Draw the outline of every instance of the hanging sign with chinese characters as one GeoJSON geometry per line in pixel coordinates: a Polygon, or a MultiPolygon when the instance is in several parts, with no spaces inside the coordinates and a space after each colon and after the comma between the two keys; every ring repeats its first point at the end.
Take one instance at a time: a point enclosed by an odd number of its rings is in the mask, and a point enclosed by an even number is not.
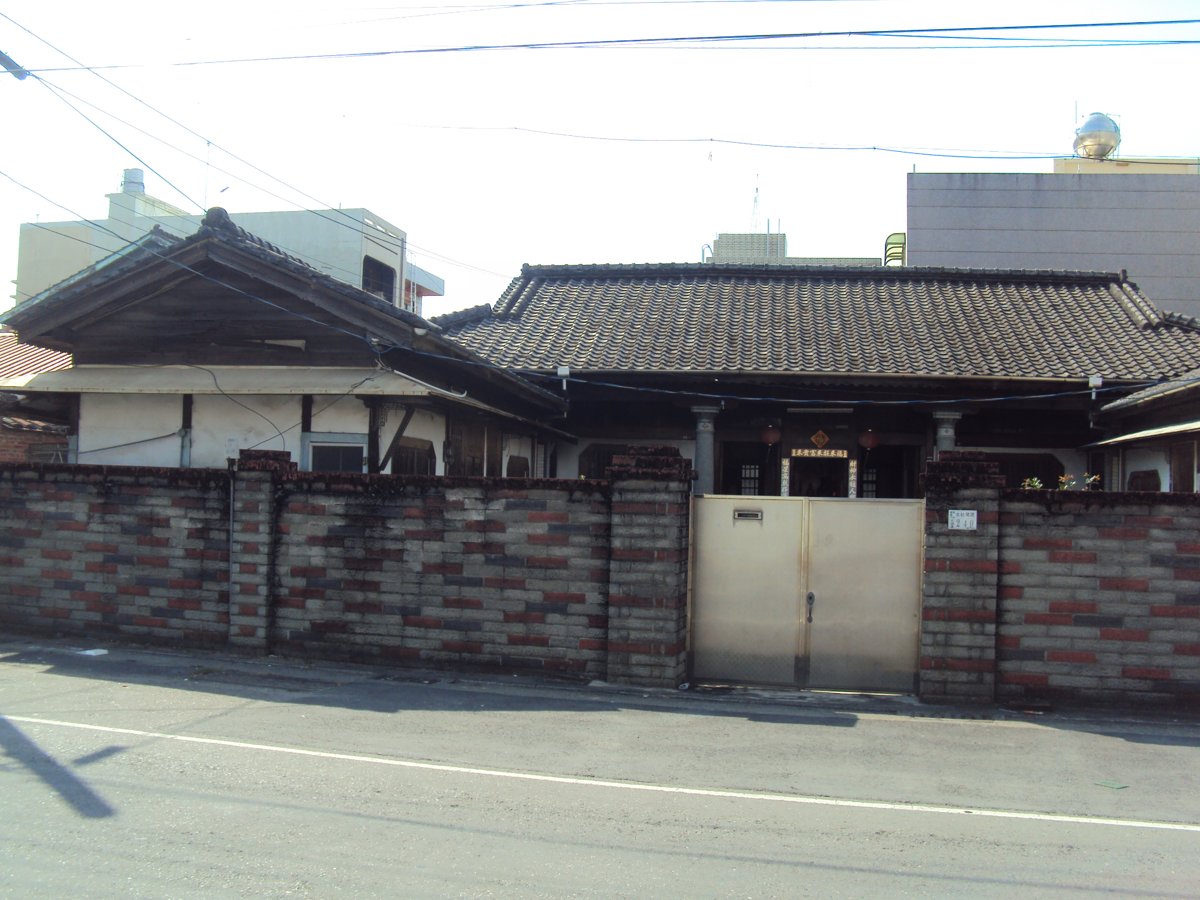
{"type": "Polygon", "coordinates": [[[790,451],[790,456],[794,458],[833,458],[844,459],[848,458],[848,451],[844,449],[833,449],[829,448],[821,449],[795,448],[790,451]]]}

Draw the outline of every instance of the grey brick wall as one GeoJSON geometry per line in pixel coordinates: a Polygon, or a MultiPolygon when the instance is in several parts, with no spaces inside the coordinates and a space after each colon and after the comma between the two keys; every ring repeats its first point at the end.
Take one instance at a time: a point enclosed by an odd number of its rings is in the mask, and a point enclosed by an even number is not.
{"type": "Polygon", "coordinates": [[[609,481],[414,478],[298,473],[284,453],[244,452],[235,472],[70,466],[0,468],[0,622],[22,629],[74,634],[105,634],[182,646],[211,645],[318,658],[524,670],[663,686],[681,683],[685,670],[688,467],[675,451],[637,451],[609,481]]]}
{"type": "Polygon", "coordinates": [[[225,473],[56,466],[0,466],[0,621],[9,626],[71,634],[119,635],[139,639],[210,645],[224,643],[228,630],[228,545],[227,512],[228,480],[225,473]]]}
{"type": "Polygon", "coordinates": [[[1000,491],[985,466],[960,453],[930,466],[920,692],[925,699],[1200,706],[1200,498],[1195,495],[1000,491]],[[953,532],[945,526],[948,509],[967,508],[978,510],[979,528],[953,532]]]}
{"type": "Polygon", "coordinates": [[[1098,702],[1200,705],[1200,507],[1195,496],[1047,492],[1034,495],[1008,494],[1002,505],[1001,555],[1010,562],[999,584],[998,698],[1002,700],[1065,699],[1098,702]]]}

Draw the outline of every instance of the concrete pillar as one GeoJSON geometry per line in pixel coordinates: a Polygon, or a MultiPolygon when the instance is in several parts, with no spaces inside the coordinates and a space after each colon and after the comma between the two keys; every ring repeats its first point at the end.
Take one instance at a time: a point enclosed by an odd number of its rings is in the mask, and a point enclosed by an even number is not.
{"type": "Polygon", "coordinates": [[[686,679],[688,555],[690,519],[691,466],[670,447],[659,457],[636,454],[614,458],[612,472],[607,638],[607,681],[674,688],[686,679]]]}
{"type": "Polygon", "coordinates": [[[692,406],[692,411],[696,417],[695,442],[695,456],[694,463],[697,476],[693,486],[693,493],[704,494],[713,493],[715,481],[714,473],[715,465],[715,417],[721,411],[719,406],[692,406]]]}
{"type": "Polygon", "coordinates": [[[229,557],[229,645],[266,652],[270,650],[274,595],[274,546],[278,522],[275,498],[283,474],[296,468],[287,452],[242,449],[235,469],[231,470],[229,557]]]}

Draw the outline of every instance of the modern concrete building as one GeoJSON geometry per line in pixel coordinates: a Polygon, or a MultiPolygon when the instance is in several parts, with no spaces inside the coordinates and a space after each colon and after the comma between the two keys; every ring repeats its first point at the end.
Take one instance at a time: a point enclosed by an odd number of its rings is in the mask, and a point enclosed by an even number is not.
{"type": "MultiPolygon", "coordinates": [[[[444,280],[407,262],[407,233],[367,209],[356,208],[233,213],[237,225],[328,275],[375,294],[398,307],[421,315],[423,297],[444,295],[444,280]]],[[[107,219],[25,224],[21,225],[15,300],[19,304],[128,245],[158,226],[178,238],[194,234],[203,216],[189,214],[146,193],[142,169],[126,169],[120,193],[108,194],[109,212],[107,219]]]]}
{"type": "Polygon", "coordinates": [[[907,225],[907,263],[914,266],[1125,272],[1160,309],[1200,318],[1200,167],[1195,160],[1068,159],[1057,160],[1052,174],[971,173],[913,173],[908,176],[907,225]]]}
{"type": "Polygon", "coordinates": [[[780,232],[770,233],[719,233],[711,245],[706,245],[702,254],[702,262],[717,264],[751,264],[778,263],[792,265],[837,266],[850,266],[854,267],[877,266],[881,264],[881,258],[839,257],[789,257],[787,253],[787,235],[780,232]]]}

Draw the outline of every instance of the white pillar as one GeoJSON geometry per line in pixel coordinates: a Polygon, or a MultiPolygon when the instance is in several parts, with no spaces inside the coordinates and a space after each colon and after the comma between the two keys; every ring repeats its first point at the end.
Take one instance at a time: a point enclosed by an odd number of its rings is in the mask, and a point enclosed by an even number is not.
{"type": "Polygon", "coordinates": [[[695,442],[695,455],[694,464],[697,474],[693,487],[694,493],[707,494],[713,492],[715,481],[714,477],[715,461],[715,418],[721,408],[716,406],[693,406],[692,411],[696,417],[695,442]]]}
{"type": "Polygon", "coordinates": [[[937,411],[932,414],[936,425],[936,448],[938,452],[955,450],[956,446],[956,427],[958,422],[962,417],[962,413],[937,411]]]}

